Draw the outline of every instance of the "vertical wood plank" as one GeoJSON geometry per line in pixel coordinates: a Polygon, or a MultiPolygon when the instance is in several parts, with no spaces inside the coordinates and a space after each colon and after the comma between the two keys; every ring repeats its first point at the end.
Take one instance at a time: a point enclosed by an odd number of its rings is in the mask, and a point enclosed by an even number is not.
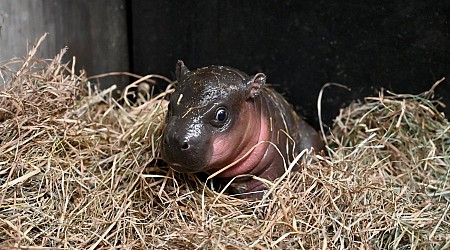
{"type": "MultiPolygon", "coordinates": [[[[51,58],[63,48],[67,46],[69,50],[66,56],[66,60],[72,59],[72,56],[76,56],[78,69],[85,68],[90,75],[114,71],[129,71],[126,5],[125,0],[43,0],[39,1],[25,0],[1,0],[0,5],[0,61],[8,60],[14,57],[25,57],[29,47],[46,32],[50,33],[40,50],[38,56],[45,58],[51,58]]],[[[118,83],[118,79],[110,79],[102,82],[103,87],[114,83],[118,83]]]]}

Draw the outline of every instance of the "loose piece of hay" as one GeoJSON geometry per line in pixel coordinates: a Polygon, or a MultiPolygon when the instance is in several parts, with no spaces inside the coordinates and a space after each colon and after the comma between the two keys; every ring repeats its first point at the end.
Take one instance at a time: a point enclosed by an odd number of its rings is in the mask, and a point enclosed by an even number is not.
{"type": "MultiPolygon", "coordinates": [[[[388,94],[366,99],[364,103],[355,103],[341,111],[328,138],[328,156],[314,156],[303,160],[303,165],[298,172],[289,173],[272,187],[271,194],[264,201],[246,201],[213,192],[194,176],[176,174],[158,160],[158,148],[167,103],[163,98],[171,89],[149,100],[145,100],[134,106],[125,102],[121,105],[110,96],[114,88],[101,91],[91,85],[84,73],[74,73],[74,64],[60,63],[63,52],[52,60],[35,59],[32,52],[26,59],[7,62],[1,66],[1,77],[6,84],[0,93],[0,246],[6,248],[46,247],[95,249],[99,248],[224,249],[254,248],[259,249],[387,249],[420,249],[425,248],[444,249],[450,247],[450,167],[450,123],[437,111],[433,102],[420,96],[388,94]]],[[[153,79],[153,75],[133,84],[153,79]]]]}

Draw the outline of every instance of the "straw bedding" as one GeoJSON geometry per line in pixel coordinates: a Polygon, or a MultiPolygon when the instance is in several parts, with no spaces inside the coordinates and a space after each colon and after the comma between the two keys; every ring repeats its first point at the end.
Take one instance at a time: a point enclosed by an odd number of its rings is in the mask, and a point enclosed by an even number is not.
{"type": "Polygon", "coordinates": [[[384,92],[342,109],[333,126],[327,132],[327,153],[317,155],[304,151],[310,157],[297,157],[302,164],[298,172],[289,172],[269,185],[270,191],[262,201],[242,200],[212,190],[195,176],[175,173],[160,160],[158,150],[167,102],[164,97],[174,91],[168,79],[154,75],[141,78],[131,85],[151,84],[156,77],[168,81],[167,91],[149,98],[138,98],[138,103],[112,99],[113,88],[99,91],[84,72],[75,73],[75,58],[69,63],[61,63],[64,50],[52,60],[34,58],[36,45],[24,60],[13,60],[0,64],[0,134],[0,248],[43,249],[75,248],[80,249],[122,248],[127,249],[346,249],[445,249],[450,247],[450,123],[438,110],[439,102],[430,100],[432,91],[419,95],[398,95],[384,92]]]}

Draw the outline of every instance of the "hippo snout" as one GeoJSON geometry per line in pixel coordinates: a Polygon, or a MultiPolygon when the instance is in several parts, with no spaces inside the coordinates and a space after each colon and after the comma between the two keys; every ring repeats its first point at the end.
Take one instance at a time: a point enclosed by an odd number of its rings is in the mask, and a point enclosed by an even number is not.
{"type": "Polygon", "coordinates": [[[201,133],[195,133],[191,130],[184,130],[177,126],[173,126],[169,123],[164,132],[163,138],[162,155],[163,159],[170,164],[172,168],[179,172],[192,173],[202,171],[207,166],[208,160],[208,154],[206,136],[201,136],[201,133]]]}
{"type": "Polygon", "coordinates": [[[164,141],[165,145],[170,145],[171,148],[172,146],[174,150],[183,151],[189,151],[190,149],[192,150],[191,146],[191,142],[185,136],[181,136],[177,131],[168,131],[164,136],[164,141]]]}

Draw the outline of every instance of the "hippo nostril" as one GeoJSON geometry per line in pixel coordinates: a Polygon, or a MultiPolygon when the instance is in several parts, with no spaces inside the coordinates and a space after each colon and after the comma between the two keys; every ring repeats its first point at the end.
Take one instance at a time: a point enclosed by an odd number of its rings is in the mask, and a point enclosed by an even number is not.
{"type": "Polygon", "coordinates": [[[182,150],[186,150],[189,149],[189,145],[187,141],[184,141],[181,147],[182,150]]]}

